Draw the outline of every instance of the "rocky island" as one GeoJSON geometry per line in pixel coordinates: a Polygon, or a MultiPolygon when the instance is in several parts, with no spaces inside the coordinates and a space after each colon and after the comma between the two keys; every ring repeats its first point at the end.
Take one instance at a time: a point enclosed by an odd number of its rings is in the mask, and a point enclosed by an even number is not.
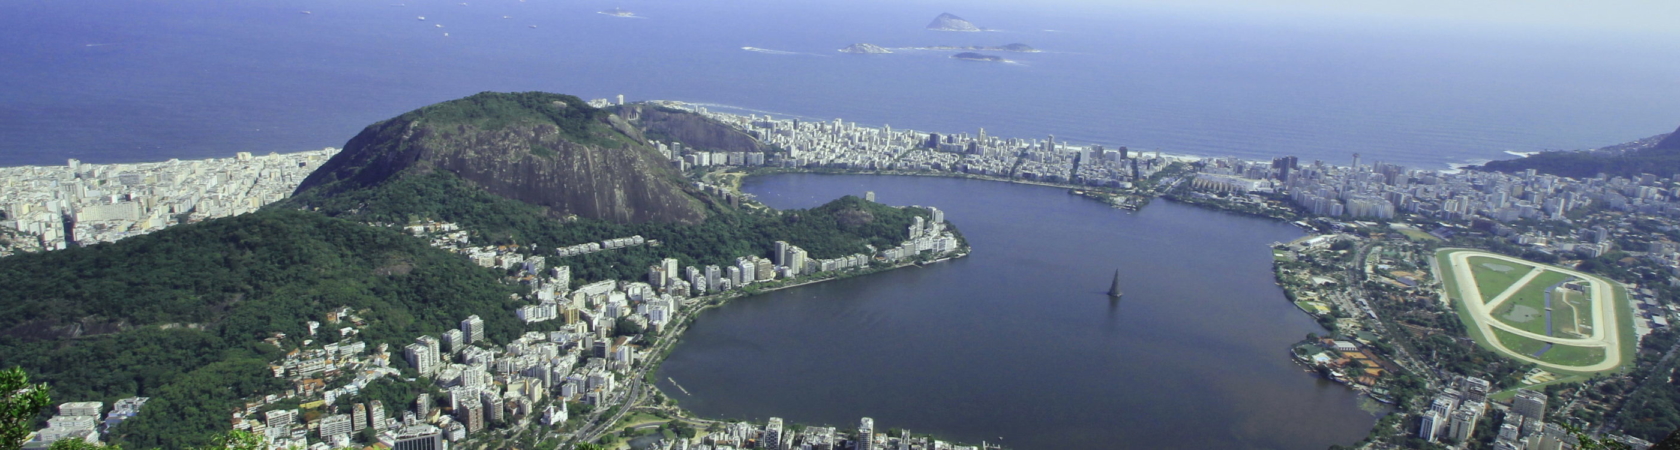
{"type": "Polygon", "coordinates": [[[951,58],[972,61],[995,62],[1009,62],[1009,61],[999,56],[989,55],[971,52],[963,52],[951,56],[951,58]]]}
{"type": "Polygon", "coordinates": [[[889,54],[893,52],[889,49],[868,43],[857,43],[838,50],[840,52],[854,54],[889,54]]]}
{"type": "Polygon", "coordinates": [[[968,32],[978,32],[984,30],[965,20],[949,13],[942,13],[931,22],[926,29],[937,31],[968,32]]]}

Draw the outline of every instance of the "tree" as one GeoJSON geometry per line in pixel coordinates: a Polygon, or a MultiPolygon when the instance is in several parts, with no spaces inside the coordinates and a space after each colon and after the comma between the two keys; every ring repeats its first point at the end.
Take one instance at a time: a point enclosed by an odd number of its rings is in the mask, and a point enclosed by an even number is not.
{"type": "Polygon", "coordinates": [[[45,383],[31,385],[27,374],[20,368],[0,370],[0,411],[0,450],[14,450],[20,448],[29,434],[40,409],[50,403],[48,387],[45,383]]]}
{"type": "Polygon", "coordinates": [[[1578,427],[1568,424],[1563,424],[1564,428],[1572,435],[1578,439],[1579,443],[1575,448],[1582,450],[1627,450],[1633,448],[1629,445],[1607,439],[1600,440],[1594,438],[1578,427]]]}
{"type": "Polygon", "coordinates": [[[197,450],[265,450],[269,447],[266,437],[243,430],[233,430],[225,434],[219,435],[212,439],[210,444],[197,450]]]}
{"type": "Polygon", "coordinates": [[[85,441],[81,439],[61,439],[53,443],[48,450],[121,450],[121,446],[117,445],[103,446],[85,441]]]}

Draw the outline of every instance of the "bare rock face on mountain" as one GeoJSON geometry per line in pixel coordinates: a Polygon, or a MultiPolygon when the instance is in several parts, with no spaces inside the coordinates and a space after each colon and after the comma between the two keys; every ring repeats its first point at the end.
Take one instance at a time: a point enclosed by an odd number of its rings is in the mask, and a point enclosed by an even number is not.
{"type": "Polygon", "coordinates": [[[978,32],[983,30],[971,23],[957,16],[947,13],[942,13],[931,22],[926,29],[937,31],[970,32],[978,32]]]}
{"type": "Polygon", "coordinates": [[[665,222],[699,223],[707,217],[706,205],[656,149],[650,147],[641,129],[623,118],[592,107],[576,97],[542,92],[510,93],[485,93],[428,106],[370,126],[348,142],[344,149],[301,183],[296,193],[322,199],[377,187],[402,177],[444,171],[498,196],[546,208],[552,215],[584,217],[622,223],[665,222]]]}
{"type": "Polygon", "coordinates": [[[635,118],[634,122],[649,138],[669,143],[682,143],[685,147],[706,151],[729,152],[762,152],[768,148],[752,136],[728,125],[695,113],[651,105],[623,106],[622,114],[635,118]]]}

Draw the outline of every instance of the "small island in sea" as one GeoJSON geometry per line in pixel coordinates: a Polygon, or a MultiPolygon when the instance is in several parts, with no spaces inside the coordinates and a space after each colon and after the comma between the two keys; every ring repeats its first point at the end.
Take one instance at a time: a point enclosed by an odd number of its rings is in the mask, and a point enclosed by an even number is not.
{"type": "Polygon", "coordinates": [[[965,20],[949,13],[942,13],[933,20],[927,27],[927,29],[937,31],[968,32],[978,32],[984,30],[965,20]]]}
{"type": "Polygon", "coordinates": [[[838,50],[838,52],[856,54],[888,54],[893,52],[891,50],[877,45],[865,43],[857,43],[838,50]]]}
{"type": "Polygon", "coordinates": [[[989,55],[971,52],[963,52],[951,56],[951,58],[972,61],[995,62],[1009,62],[1009,61],[999,56],[989,55]]]}

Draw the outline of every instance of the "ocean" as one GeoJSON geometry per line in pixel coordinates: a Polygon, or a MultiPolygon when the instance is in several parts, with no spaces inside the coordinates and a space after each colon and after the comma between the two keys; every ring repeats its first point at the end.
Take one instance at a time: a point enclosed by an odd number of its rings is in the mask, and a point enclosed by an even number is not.
{"type": "Polygon", "coordinates": [[[0,165],[62,164],[69,158],[104,163],[231,156],[235,152],[286,152],[341,145],[364,126],[421,106],[485,91],[544,90],[588,98],[667,99],[726,106],[775,114],[921,130],[1035,138],[1052,135],[1063,141],[1173,153],[1262,159],[1282,155],[1345,164],[1357,152],[1363,159],[1433,169],[1536,150],[1590,148],[1667,132],[1680,122],[1680,44],[1620,35],[1374,23],[1181,12],[1159,8],[1052,3],[1034,6],[991,3],[770,1],[684,2],[665,0],[583,1],[289,0],[254,2],[198,0],[122,2],[24,0],[0,4],[0,8],[0,165]],[[848,55],[834,50],[858,42],[892,47],[1026,43],[1043,53],[995,53],[1016,63],[986,63],[949,59],[951,52],[908,51],[885,55],[848,55]],[[922,28],[942,11],[999,31],[976,33],[931,32],[922,28]],[[617,6],[640,17],[620,18],[596,13],[617,6]]]}

